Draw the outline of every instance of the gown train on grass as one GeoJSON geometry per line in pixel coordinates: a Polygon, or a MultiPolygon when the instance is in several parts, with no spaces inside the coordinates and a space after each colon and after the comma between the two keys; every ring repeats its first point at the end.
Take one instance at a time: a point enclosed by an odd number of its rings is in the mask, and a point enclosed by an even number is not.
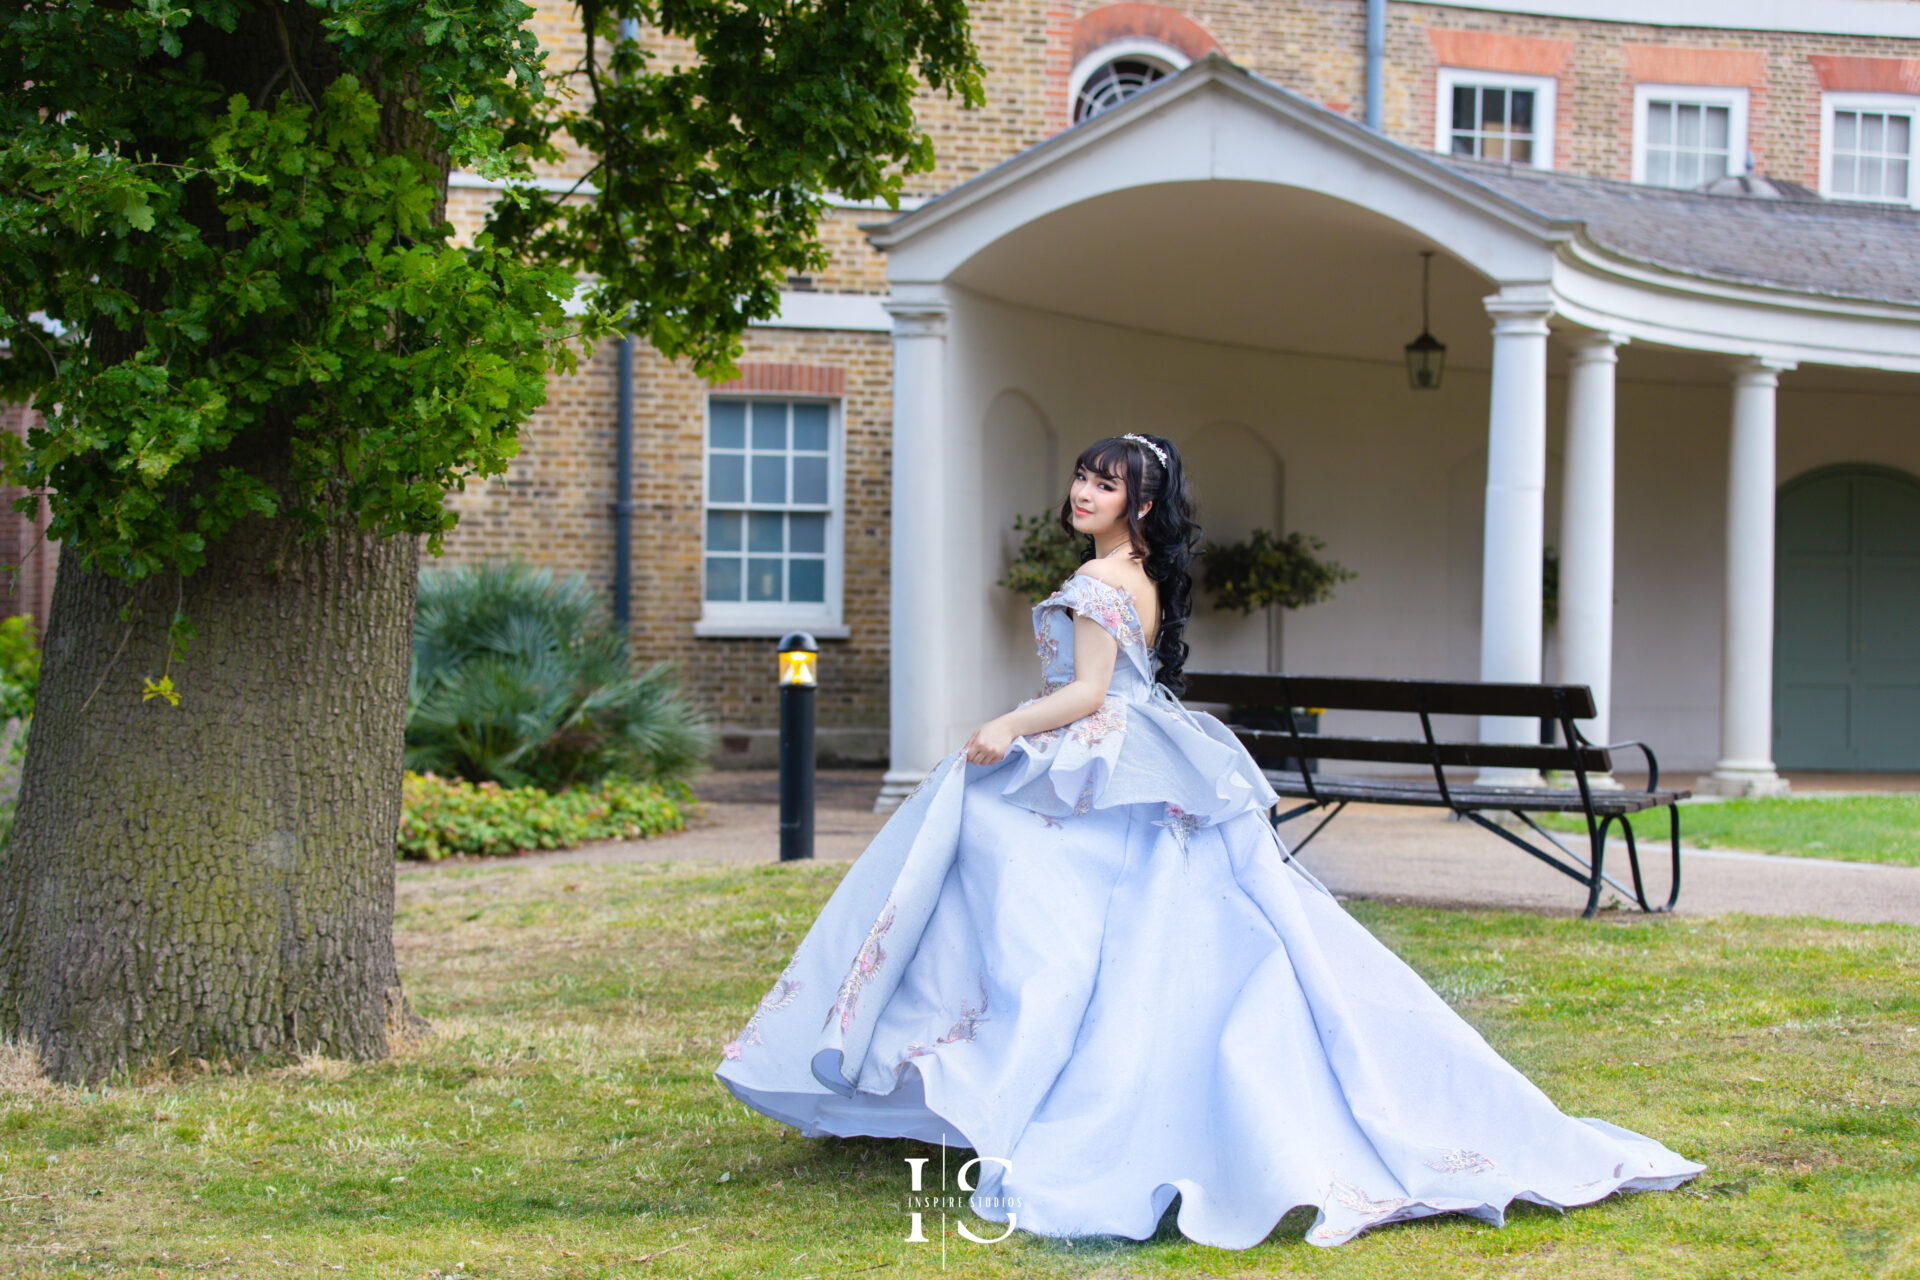
{"type": "Polygon", "coordinates": [[[1307,1241],[1332,1246],[1382,1223],[1453,1211],[1498,1224],[1511,1200],[1574,1207],[1619,1192],[1673,1188],[1704,1169],[1651,1139],[1600,1120],[1567,1117],[1285,853],[1265,814],[1277,799],[1248,753],[1216,718],[1187,710],[1161,686],[1129,592],[1077,573],[1034,611],[1045,691],[1071,680],[1073,615],[1093,617],[1121,648],[1107,699],[1097,712],[1062,728],[1022,738],[993,766],[948,755],[901,805],[846,874],[714,1073],[746,1106],[812,1135],[904,1137],[973,1148],[982,1160],[970,1207],[982,1218],[1050,1236],[1150,1236],[1178,1192],[1178,1229],[1200,1243],[1239,1250],[1261,1242],[1294,1206],[1318,1208],[1307,1241]]]}

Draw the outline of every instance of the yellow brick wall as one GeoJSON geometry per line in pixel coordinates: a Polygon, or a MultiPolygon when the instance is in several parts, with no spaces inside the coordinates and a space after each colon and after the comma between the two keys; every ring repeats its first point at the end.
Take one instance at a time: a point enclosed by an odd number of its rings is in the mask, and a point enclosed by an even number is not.
{"type": "MultiPolygon", "coordinates": [[[[687,369],[636,343],[634,385],[634,506],[630,637],[636,656],[675,661],[685,685],[711,709],[725,729],[768,728],[777,723],[772,639],[695,638],[693,628],[701,613],[702,446],[708,385],[687,369]]],[[[522,450],[506,474],[451,496],[449,506],[461,516],[445,547],[448,562],[519,557],[536,564],[582,573],[610,591],[613,573],[616,424],[616,346],[608,342],[570,378],[555,379],[547,404],[524,429],[522,450]]],[[[882,730],[887,720],[887,689],[891,339],[885,334],[757,329],[749,335],[743,361],[792,362],[843,368],[843,618],[851,637],[822,642],[817,716],[824,740],[838,730],[882,730]]]]}

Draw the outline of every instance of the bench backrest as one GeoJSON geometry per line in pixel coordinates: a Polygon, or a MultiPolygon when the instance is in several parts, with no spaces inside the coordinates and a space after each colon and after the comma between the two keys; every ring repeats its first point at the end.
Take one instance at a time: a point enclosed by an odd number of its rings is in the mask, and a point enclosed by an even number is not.
{"type": "Polygon", "coordinates": [[[1325,759],[1427,766],[1438,772],[1443,767],[1546,769],[1607,773],[1613,767],[1607,749],[1580,740],[1571,721],[1593,717],[1595,708],[1590,688],[1583,685],[1547,685],[1200,671],[1187,671],[1183,700],[1275,709],[1288,714],[1293,707],[1403,713],[1419,716],[1421,736],[1402,739],[1346,737],[1232,726],[1236,734],[1260,763],[1325,759]],[[1561,725],[1560,741],[1548,744],[1439,741],[1433,735],[1430,717],[1434,715],[1507,716],[1553,720],[1561,725]]]}
{"type": "Polygon", "coordinates": [[[1255,707],[1311,707],[1344,710],[1466,715],[1591,719],[1597,712],[1588,686],[1443,681],[1204,671],[1186,671],[1184,699],[1255,707]]]}

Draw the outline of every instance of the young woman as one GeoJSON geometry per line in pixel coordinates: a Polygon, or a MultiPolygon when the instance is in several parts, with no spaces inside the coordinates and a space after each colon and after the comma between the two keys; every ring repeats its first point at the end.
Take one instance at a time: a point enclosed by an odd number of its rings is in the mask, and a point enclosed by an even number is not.
{"type": "Polygon", "coordinates": [[[1235,1249],[1257,1245],[1294,1206],[1319,1209],[1307,1241],[1332,1246],[1381,1223],[1455,1211],[1498,1224],[1513,1199],[1571,1207],[1623,1190],[1671,1189],[1704,1169],[1652,1140],[1599,1120],[1567,1118],[1288,857],[1266,818],[1277,799],[1254,762],[1223,724],[1179,705],[1194,528],[1177,451],[1164,438],[1131,434],[1096,442],[1079,457],[1061,521],[1091,541],[1091,557],[1034,611],[1042,694],[977,729],[901,806],[849,871],[715,1072],[745,1105],[812,1135],[896,1136],[969,1147],[981,1158],[970,1206],[982,1218],[1050,1236],[1151,1236],[1177,1193],[1179,1230],[1198,1242],[1235,1249]]]}

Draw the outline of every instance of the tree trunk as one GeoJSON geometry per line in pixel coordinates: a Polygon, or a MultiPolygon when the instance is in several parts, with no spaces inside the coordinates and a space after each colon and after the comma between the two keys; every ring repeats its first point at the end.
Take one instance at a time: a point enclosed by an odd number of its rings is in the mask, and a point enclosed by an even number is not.
{"type": "MultiPolygon", "coordinates": [[[[363,1059],[385,1056],[394,1036],[423,1029],[401,993],[391,935],[407,670],[418,569],[418,540],[365,534],[343,513],[322,541],[297,543],[291,521],[250,518],[208,547],[206,565],[194,574],[129,584],[81,569],[74,546],[62,547],[13,834],[0,863],[0,1033],[33,1040],[52,1078],[89,1083],[117,1070],[196,1057],[269,1058],[310,1051],[363,1059]],[[170,664],[180,704],[142,696],[143,683],[168,669],[168,622],[183,608],[197,633],[185,657],[170,664]]],[[[271,93],[317,94],[343,71],[316,4],[255,0],[230,31],[197,19],[183,33],[188,50],[224,89],[261,101],[271,93]]],[[[273,421],[199,463],[203,477],[235,464],[281,488],[289,471],[287,424],[273,421]]],[[[426,123],[404,93],[385,93],[382,141],[390,151],[430,152],[426,123]]],[[[104,325],[90,337],[94,356],[110,363],[138,349],[143,337],[104,325]]],[[[214,240],[233,234],[209,203],[197,216],[214,240]]],[[[178,141],[159,132],[139,149],[166,159],[178,141]]],[[[174,59],[154,54],[155,73],[174,74],[174,59]]]]}
{"type": "Polygon", "coordinates": [[[133,587],[80,569],[74,549],[63,548],[16,820],[0,871],[0,1020],[13,1035],[34,1040],[50,1077],[77,1083],[160,1060],[275,1057],[309,1050],[358,1060],[385,1056],[394,1035],[424,1028],[402,995],[391,937],[406,679],[418,563],[418,541],[339,529],[321,542],[299,545],[285,523],[251,519],[213,547],[201,572],[133,587]],[[169,617],[184,606],[199,634],[171,671],[181,702],[142,698],[143,681],[167,666],[169,617]]]}

